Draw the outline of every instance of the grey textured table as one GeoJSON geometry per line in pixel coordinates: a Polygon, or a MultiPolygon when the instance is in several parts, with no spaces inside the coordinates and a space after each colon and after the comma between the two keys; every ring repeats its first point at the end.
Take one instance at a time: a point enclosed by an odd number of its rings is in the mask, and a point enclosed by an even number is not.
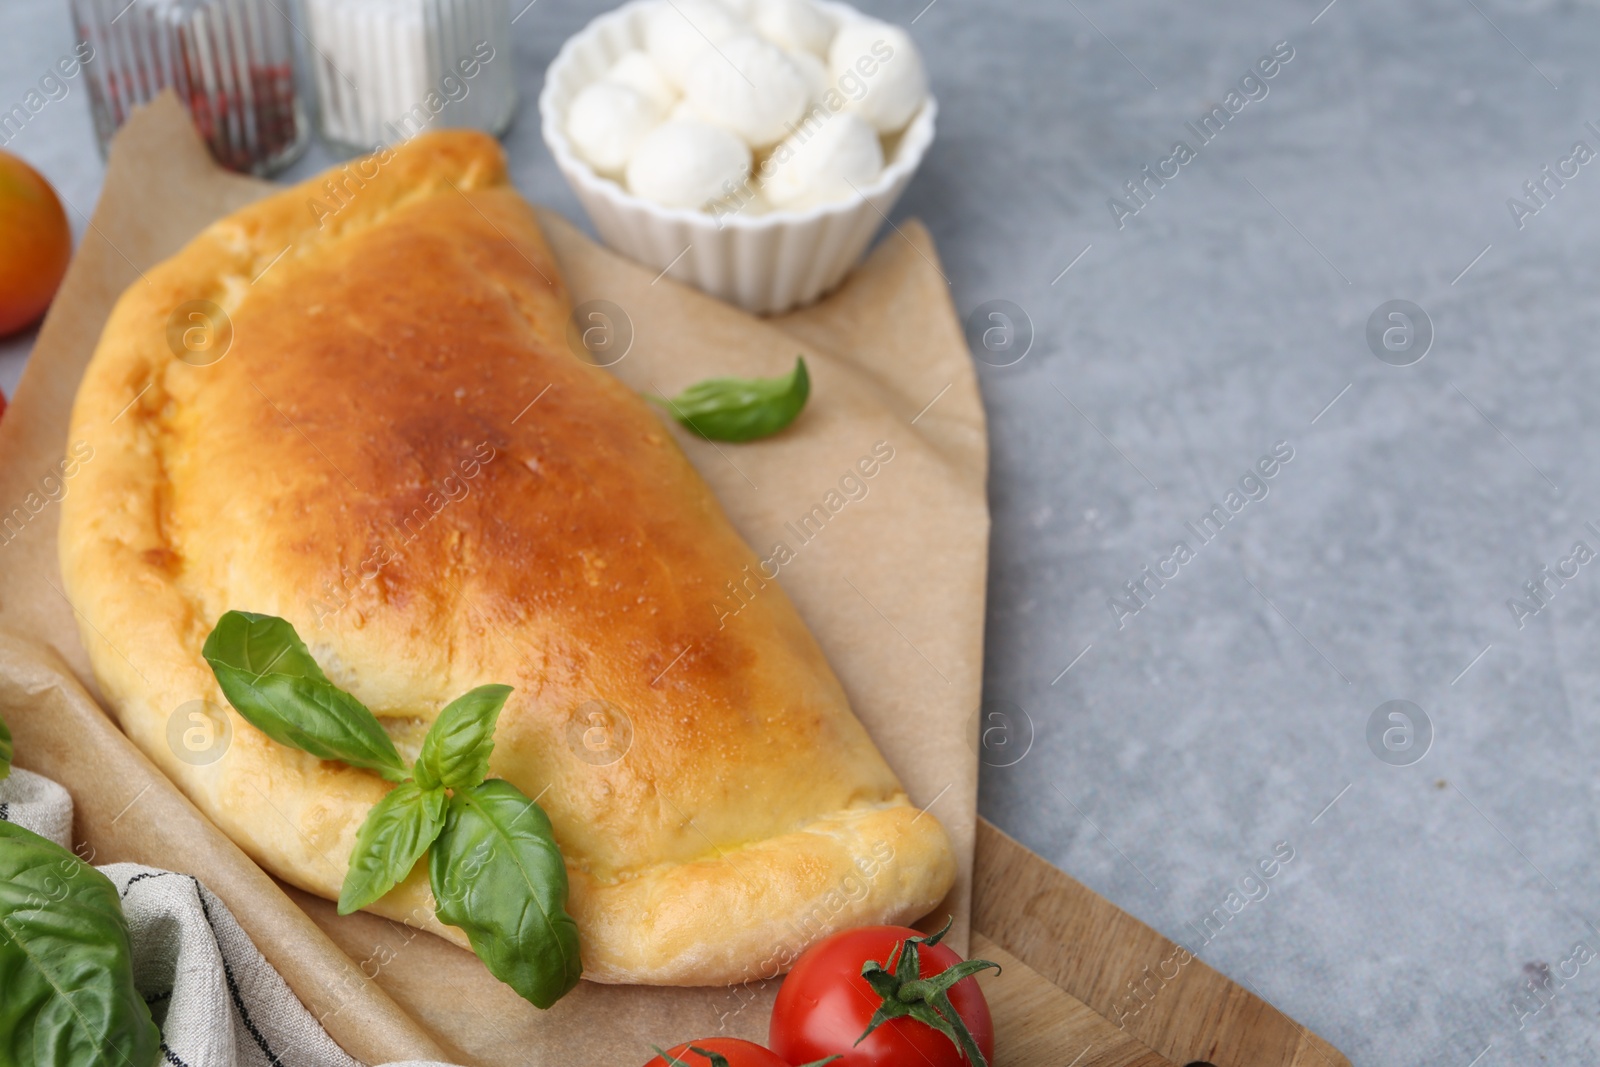
{"type": "MultiPolygon", "coordinates": [[[[1039,852],[1332,1040],[1359,1064],[1594,1063],[1600,1056],[1600,916],[1595,764],[1600,755],[1600,561],[1581,566],[1574,542],[1600,552],[1600,396],[1600,161],[1549,182],[1579,140],[1600,151],[1600,7],[1556,0],[1454,0],[1196,4],[889,0],[864,6],[914,28],[941,100],[939,140],[897,213],[923,217],[936,235],[961,313],[1004,299],[1025,310],[1034,340],[1019,363],[980,368],[991,421],[993,538],[986,687],[991,725],[982,811],[1039,852]],[[1208,143],[1190,130],[1281,40],[1294,54],[1208,143]],[[1366,337],[1374,311],[1399,298],[1424,308],[1435,336],[1420,363],[1426,323],[1381,318],[1394,352],[1366,337]],[[1123,188],[1146,167],[1172,175],[1140,205],[1123,188]],[[1274,851],[1294,854],[1271,881],[1243,881],[1274,851]],[[1245,478],[1276,446],[1281,457],[1270,480],[1245,478]],[[1377,710],[1390,699],[1415,702],[1407,720],[1377,710]],[[1164,164],[1181,138],[1195,151],[1189,162],[1164,164]]],[[[604,4],[541,0],[514,27],[526,104],[507,140],[519,184],[531,197],[582,217],[541,143],[533,100],[556,47],[604,4]]],[[[80,232],[101,182],[83,92],[75,86],[7,146],[39,165],[74,206],[80,232]]],[[[6,0],[0,21],[0,104],[16,102],[72,38],[60,0],[6,0]]],[[[24,336],[0,351],[8,392],[31,341],[24,336]]],[[[316,148],[290,175],[311,174],[329,158],[316,148]]]]}

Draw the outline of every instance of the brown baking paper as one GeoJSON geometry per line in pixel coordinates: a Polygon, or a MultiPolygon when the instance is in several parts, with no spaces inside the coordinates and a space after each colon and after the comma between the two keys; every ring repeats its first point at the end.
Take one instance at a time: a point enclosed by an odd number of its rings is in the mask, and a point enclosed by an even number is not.
{"type": "MultiPolygon", "coordinates": [[[[791,430],[766,441],[731,446],[677,436],[747,541],[764,555],[780,540],[795,553],[779,578],[828,655],[857,713],[917,803],[943,821],[960,857],[959,884],[932,918],[954,915],[953,945],[965,948],[970,899],[987,543],[985,420],[971,364],[930,237],[914,222],[892,233],[840,291],[816,306],[778,319],[759,320],[604,251],[558,215],[544,212],[541,220],[576,301],[607,300],[624,310],[635,334],[630,350],[612,370],[636,390],[666,393],[714,375],[767,376],[785,372],[802,353],[813,377],[812,401],[791,430]],[[881,441],[895,449],[863,496],[830,509],[829,490],[881,441]],[[827,518],[819,533],[797,534],[800,519],[820,506],[827,518]]],[[[117,295],[212,220],[274,188],[215,168],[175,99],[167,96],[135,115],[113,145],[104,192],[0,430],[0,711],[15,734],[18,764],[64,783],[77,801],[76,839],[94,862],[135,861],[197,875],[224,900],[256,943],[340,1044],[365,1062],[437,1057],[465,1064],[642,1064],[658,1046],[721,1033],[764,1040],[774,982],[709,990],[584,984],[552,1009],[541,1013],[491,977],[474,956],[432,935],[368,915],[336,916],[333,905],[273,881],[206,820],[103,713],[56,563],[57,500],[73,486],[60,469],[75,389],[117,295]]]]}

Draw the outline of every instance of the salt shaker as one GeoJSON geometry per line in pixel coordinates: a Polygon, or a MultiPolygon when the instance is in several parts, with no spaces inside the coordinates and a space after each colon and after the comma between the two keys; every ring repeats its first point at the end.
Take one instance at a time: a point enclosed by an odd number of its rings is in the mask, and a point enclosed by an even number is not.
{"type": "Polygon", "coordinates": [[[288,165],[305,150],[310,126],[296,76],[293,23],[279,0],[69,0],[78,36],[93,48],[95,60],[84,65],[94,125],[102,154],[133,109],[171,87],[188,109],[199,132],[220,165],[245,173],[268,176],[288,165]]]}
{"type": "Polygon", "coordinates": [[[516,107],[509,0],[301,0],[311,44],[310,59],[320,97],[319,126],[324,139],[353,151],[367,151],[402,141],[429,127],[468,127],[500,135],[509,125],[516,107]]]}

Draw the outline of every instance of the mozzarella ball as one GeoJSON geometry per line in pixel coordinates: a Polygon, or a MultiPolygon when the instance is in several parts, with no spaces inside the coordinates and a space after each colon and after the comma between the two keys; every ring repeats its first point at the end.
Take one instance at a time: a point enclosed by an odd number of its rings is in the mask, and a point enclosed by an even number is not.
{"type": "Polygon", "coordinates": [[[788,55],[776,46],[750,33],[729,39],[717,49],[703,52],[690,67],[685,85],[685,97],[703,120],[730,129],[754,147],[768,146],[782,139],[807,106],[810,91],[804,76],[788,55]]]}
{"type": "Polygon", "coordinates": [[[839,28],[829,48],[830,75],[851,109],[856,111],[881,133],[887,134],[903,129],[928,96],[928,83],[922,60],[910,36],[898,27],[877,20],[861,19],[848,22],[839,28]]]}
{"type": "Polygon", "coordinates": [[[728,131],[702,122],[672,121],[660,125],[642,138],[626,168],[627,188],[637,196],[671,208],[704,209],[728,196],[729,188],[742,189],[750,174],[751,154],[746,144],[728,131]]]}
{"type": "Polygon", "coordinates": [[[845,111],[816,122],[810,121],[777,146],[762,169],[762,193],[778,208],[798,208],[848,199],[880,175],[885,163],[877,131],[856,113],[845,111]]]}
{"type": "Polygon", "coordinates": [[[774,206],[767,197],[763,195],[759,188],[752,188],[749,196],[738,209],[738,214],[750,216],[755,216],[769,213],[774,210],[774,206]]]}
{"type": "Polygon", "coordinates": [[[644,31],[646,50],[670,84],[681,90],[689,70],[703,52],[712,51],[729,39],[748,30],[742,21],[716,0],[669,0],[646,11],[644,31]]]}
{"type": "Polygon", "coordinates": [[[662,115],[653,103],[628,86],[608,81],[600,81],[587,86],[577,94],[568,113],[567,132],[578,154],[599,172],[614,175],[621,172],[641,139],[661,121],[662,115]]]}
{"type": "Polygon", "coordinates": [[[749,17],[756,30],[769,40],[787,50],[812,53],[818,56],[826,56],[835,28],[833,21],[809,0],[753,0],[753,8],[749,17]]]}
{"type": "Polygon", "coordinates": [[[809,51],[791,51],[787,53],[790,59],[800,71],[806,82],[808,93],[808,104],[815,105],[822,102],[830,87],[828,71],[822,60],[809,51]]]}
{"type": "Polygon", "coordinates": [[[701,121],[699,115],[687,99],[680,98],[666,116],[668,121],[701,121]]]}
{"type": "Polygon", "coordinates": [[[633,49],[623,54],[610,68],[606,74],[604,80],[628,86],[638,92],[655,105],[658,111],[663,114],[669,111],[678,99],[679,93],[665,78],[653,60],[643,50],[633,49]]]}

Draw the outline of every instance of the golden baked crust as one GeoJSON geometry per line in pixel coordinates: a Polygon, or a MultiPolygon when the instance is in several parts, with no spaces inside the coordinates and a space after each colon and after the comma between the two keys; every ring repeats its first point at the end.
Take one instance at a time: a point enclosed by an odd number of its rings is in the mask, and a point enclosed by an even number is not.
{"type": "MultiPolygon", "coordinates": [[[[226,704],[199,651],[214,621],[228,608],[279,614],[293,623],[331,677],[374,710],[409,758],[440,707],[472,686],[496,681],[516,687],[500,719],[492,767],[548,811],[568,866],[588,979],[659,984],[723,984],[773,972],[831,928],[920,917],[953,882],[954,858],[936,818],[916,811],[855,717],[824,657],[778,584],[768,583],[722,628],[715,607],[758,563],[656,416],[614,377],[572,356],[565,342],[569,299],[530,208],[508,183],[499,146],[481,134],[437,133],[270,197],[215,223],[119,299],[79,390],[70,437],[95,449],[62,505],[61,567],[98,680],[125,732],[228,834],[277,877],[336,899],[359,823],[387,787],[379,778],[273,743],[230,710],[232,744],[220,761],[199,765],[169,744],[169,719],[192,700],[226,704]],[[187,301],[214,301],[232,320],[232,347],[209,366],[174,358],[168,320],[187,301]]],[[[465,941],[433,918],[424,863],[372,910],[465,941]]]]}

